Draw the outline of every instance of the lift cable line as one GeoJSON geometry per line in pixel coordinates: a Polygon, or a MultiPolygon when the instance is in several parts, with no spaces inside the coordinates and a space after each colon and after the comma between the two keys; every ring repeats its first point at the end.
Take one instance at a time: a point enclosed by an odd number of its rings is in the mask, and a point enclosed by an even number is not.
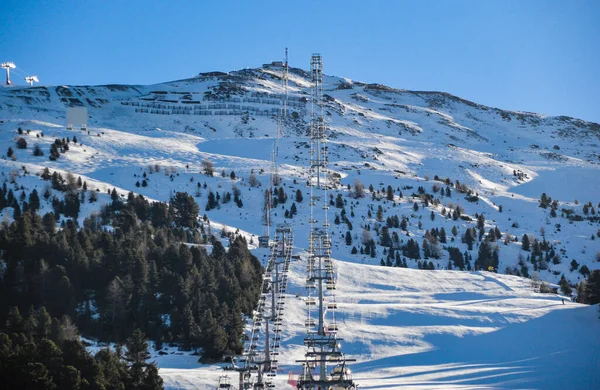
{"type": "MultiPolygon", "coordinates": [[[[281,183],[278,175],[276,159],[287,97],[282,98],[282,108],[277,119],[277,133],[271,153],[271,160],[272,166],[269,187],[265,194],[265,212],[266,236],[259,237],[259,246],[265,246],[271,249],[269,258],[266,264],[261,286],[261,294],[257,308],[253,313],[250,330],[245,337],[243,355],[231,357],[231,365],[224,367],[225,370],[238,372],[239,389],[254,389],[275,388],[274,380],[279,368],[278,359],[279,353],[282,318],[285,306],[285,294],[287,290],[287,275],[292,257],[294,235],[291,226],[286,223],[276,225],[273,240],[270,236],[272,199],[275,189],[281,183]]],[[[226,375],[219,379],[219,389],[235,389],[226,375]]],[[[287,75],[281,79],[285,86],[287,79],[287,75]]],[[[286,49],[286,69],[287,67],[287,47],[286,49]]]]}
{"type": "Polygon", "coordinates": [[[307,348],[304,359],[296,361],[302,365],[302,371],[297,382],[297,388],[309,390],[324,389],[356,389],[347,363],[355,359],[346,359],[341,350],[340,340],[337,336],[338,326],[335,317],[336,302],[334,293],[336,282],[331,256],[331,240],[329,232],[328,207],[328,189],[334,186],[328,174],[327,163],[327,138],[323,107],[323,66],[321,54],[313,54],[311,58],[311,79],[312,85],[310,135],[310,155],[308,184],[310,188],[309,245],[306,272],[306,282],[307,296],[305,300],[308,309],[306,322],[307,334],[304,343],[307,348]]]}
{"type": "Polygon", "coordinates": [[[5,82],[7,86],[12,85],[12,82],[10,77],[11,71],[21,77],[31,86],[33,86],[33,83],[38,83],[39,81],[38,77],[29,73],[24,70],[19,68],[12,62],[5,62],[0,64],[1,68],[5,69],[6,73],[6,82],[5,82]]]}

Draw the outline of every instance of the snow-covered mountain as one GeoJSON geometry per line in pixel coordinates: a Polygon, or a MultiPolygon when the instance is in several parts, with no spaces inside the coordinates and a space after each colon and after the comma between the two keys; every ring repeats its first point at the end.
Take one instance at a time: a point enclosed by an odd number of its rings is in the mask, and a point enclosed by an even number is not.
{"type": "MultiPolygon", "coordinates": [[[[591,311],[577,304],[559,305],[559,297],[534,295],[530,280],[484,272],[466,273],[448,271],[450,246],[470,255],[473,268],[482,237],[476,237],[471,251],[461,237],[479,222],[485,234],[497,227],[500,234],[491,244],[498,247],[499,272],[524,273],[556,285],[562,274],[573,284],[584,279],[585,270],[600,269],[600,125],[568,117],[552,117],[487,107],[445,93],[399,90],[327,75],[324,88],[326,120],[329,132],[329,167],[340,185],[332,192],[334,203],[340,193],[344,207],[331,207],[331,219],[340,218],[340,224],[332,224],[333,254],[343,282],[352,275],[362,275],[366,294],[373,294],[359,320],[353,312],[356,281],[348,280],[347,319],[351,354],[358,358],[357,370],[372,387],[378,384],[376,379],[386,375],[385,389],[407,383],[403,375],[414,379],[410,386],[447,388],[465,386],[560,388],[552,363],[544,361],[543,378],[529,383],[520,372],[537,371],[537,365],[516,364],[535,357],[524,353],[511,360],[489,360],[481,353],[469,355],[450,353],[428,358],[434,348],[452,348],[457,342],[467,335],[486,334],[484,343],[501,344],[518,332],[537,335],[536,326],[544,326],[550,337],[565,337],[546,325],[581,323],[577,332],[592,339],[586,346],[578,339],[569,343],[581,364],[590,349],[600,346],[591,311]],[[399,247],[414,238],[421,247],[426,236],[429,243],[432,229],[446,231],[447,241],[432,240],[439,258],[427,258],[438,271],[430,272],[383,267],[389,252],[381,243],[381,233],[388,217],[393,222],[388,234],[397,233],[399,247]],[[522,235],[542,244],[544,260],[530,263],[531,251],[522,250],[522,235]],[[411,373],[391,367],[408,365],[408,354],[416,354],[411,373]],[[353,196],[356,181],[367,187],[363,199],[353,196]],[[375,252],[360,250],[371,238],[376,243],[375,252]],[[406,229],[392,225],[395,217],[406,219],[406,229]],[[496,284],[507,286],[508,298],[494,290],[496,284]],[[511,370],[506,383],[497,370],[511,370]],[[409,306],[401,308],[386,305],[392,300],[409,306]],[[472,330],[481,322],[489,322],[489,328],[472,330]],[[416,296],[423,296],[423,308],[419,310],[416,296]],[[550,198],[539,208],[543,192],[550,198]],[[473,313],[455,307],[469,306],[473,313]],[[388,200],[388,185],[394,193],[388,200]],[[461,216],[451,216],[458,207],[461,216]],[[382,340],[382,331],[392,334],[382,340]],[[511,324],[525,324],[514,330],[511,324]]],[[[115,187],[124,197],[130,190],[156,200],[167,201],[175,190],[195,195],[203,214],[209,193],[241,192],[243,208],[231,202],[205,212],[214,231],[239,229],[253,239],[265,233],[261,220],[264,193],[273,165],[270,158],[277,134],[277,117],[284,91],[279,67],[269,66],[228,73],[210,72],[194,78],[149,86],[109,85],[103,86],[13,87],[0,89],[0,167],[6,180],[42,192],[47,185],[38,175],[44,168],[74,173],[103,194],[115,187]],[[65,129],[66,106],[87,106],[90,118],[87,131],[65,129]],[[78,137],[55,162],[48,159],[51,144],[58,139],[78,137]],[[208,160],[216,167],[212,178],[202,173],[202,162],[208,160]],[[250,186],[249,178],[253,172],[262,186],[250,186]],[[18,149],[15,142],[24,137],[28,148],[18,149]],[[39,145],[45,155],[33,156],[34,145],[39,145]],[[9,146],[15,151],[12,158],[4,156],[9,146]]],[[[296,245],[300,250],[308,244],[307,128],[311,110],[309,76],[304,70],[291,68],[288,91],[288,114],[283,124],[276,159],[288,200],[273,211],[275,222],[289,221],[294,227],[296,245]],[[294,201],[298,214],[286,219],[294,201]],[[295,201],[297,189],[304,195],[304,202],[295,201]]],[[[289,351],[300,352],[302,326],[290,322],[281,343],[287,338],[289,351]]],[[[99,203],[85,205],[80,220],[110,198],[101,194],[99,203]]],[[[417,260],[401,255],[409,268],[417,268],[417,260]]],[[[540,355],[559,352],[555,346],[540,349],[540,355]]],[[[503,359],[512,353],[510,347],[493,356],[503,359]]],[[[7,208],[1,212],[9,219],[12,209],[7,208]]],[[[42,201],[44,208],[51,210],[50,201],[42,201]]],[[[599,381],[597,371],[587,377],[599,381]]],[[[581,389],[593,382],[581,382],[581,389]]]]}

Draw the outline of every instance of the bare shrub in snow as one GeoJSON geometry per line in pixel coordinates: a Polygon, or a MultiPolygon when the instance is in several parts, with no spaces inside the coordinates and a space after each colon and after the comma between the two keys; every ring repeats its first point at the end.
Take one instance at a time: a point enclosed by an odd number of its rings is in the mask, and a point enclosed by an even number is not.
{"type": "Polygon", "coordinates": [[[363,184],[357,179],[356,179],[354,183],[353,190],[353,197],[358,198],[363,198],[365,195],[365,188],[363,184]]]}
{"type": "Polygon", "coordinates": [[[203,173],[207,175],[208,176],[213,176],[214,168],[214,166],[212,162],[206,159],[202,163],[203,173]]]}
{"type": "Polygon", "coordinates": [[[372,239],[372,236],[369,230],[363,229],[362,234],[362,240],[361,240],[363,245],[367,245],[372,239]]]}
{"type": "Polygon", "coordinates": [[[259,185],[260,183],[257,178],[255,174],[253,173],[251,173],[248,178],[248,183],[251,187],[255,187],[259,185]]]}

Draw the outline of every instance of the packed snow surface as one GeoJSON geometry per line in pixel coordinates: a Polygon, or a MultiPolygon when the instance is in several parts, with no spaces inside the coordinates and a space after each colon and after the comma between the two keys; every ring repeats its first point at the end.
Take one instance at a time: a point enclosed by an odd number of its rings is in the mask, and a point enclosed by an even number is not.
{"type": "MultiPolygon", "coordinates": [[[[364,389],[455,389],[508,388],[539,389],[595,389],[600,382],[599,364],[600,326],[598,308],[574,303],[558,295],[535,293],[530,279],[487,272],[431,271],[363,265],[335,261],[339,277],[336,293],[338,308],[336,312],[343,352],[358,361],[350,364],[354,380],[364,389]]],[[[287,384],[289,372],[299,373],[299,365],[294,361],[303,357],[305,331],[306,305],[296,293],[303,294],[305,263],[298,260],[290,269],[286,313],[284,317],[280,358],[281,374],[277,376],[277,388],[293,388],[287,384]]],[[[213,389],[222,373],[214,366],[198,366],[183,356],[178,368],[173,368],[172,358],[157,359],[166,387],[172,389],[213,389]]]]}

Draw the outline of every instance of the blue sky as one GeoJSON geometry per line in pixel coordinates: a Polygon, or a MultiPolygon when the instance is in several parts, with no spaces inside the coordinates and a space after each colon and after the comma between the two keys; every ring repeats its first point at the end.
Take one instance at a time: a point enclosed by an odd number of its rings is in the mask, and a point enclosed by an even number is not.
{"type": "MultiPolygon", "coordinates": [[[[445,91],[476,102],[505,109],[539,112],[550,115],[568,115],[600,123],[600,0],[550,1],[525,0],[517,1],[313,1],[295,2],[273,1],[95,1],[45,1],[1,0],[0,5],[0,61],[12,61],[22,70],[39,76],[43,85],[123,83],[146,84],[183,78],[205,71],[218,70],[225,71],[258,66],[265,62],[282,58],[284,47],[289,47],[291,66],[308,68],[311,52],[323,54],[325,73],[407,89],[445,91]]],[[[14,76],[15,83],[25,83],[21,78],[14,76]]]]}

